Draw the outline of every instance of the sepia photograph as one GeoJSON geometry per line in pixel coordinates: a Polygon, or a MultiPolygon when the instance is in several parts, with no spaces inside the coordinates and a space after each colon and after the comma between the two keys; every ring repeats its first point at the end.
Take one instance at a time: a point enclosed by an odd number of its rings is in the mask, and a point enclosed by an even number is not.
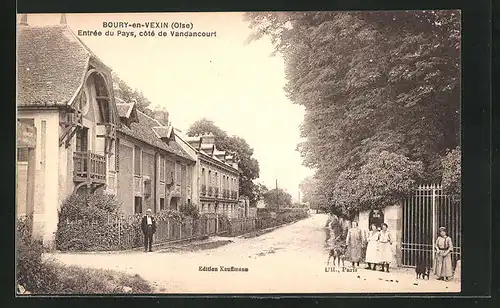
{"type": "Polygon", "coordinates": [[[243,294],[416,293],[457,293],[461,291],[461,10],[422,10],[416,11],[229,12],[156,13],[43,13],[17,14],[16,51],[17,160],[16,165],[16,293],[18,297],[38,295],[243,294]]]}

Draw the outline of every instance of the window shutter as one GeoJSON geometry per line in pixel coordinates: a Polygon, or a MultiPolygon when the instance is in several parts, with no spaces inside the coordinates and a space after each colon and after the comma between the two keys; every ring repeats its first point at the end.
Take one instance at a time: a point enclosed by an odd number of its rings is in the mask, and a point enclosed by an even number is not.
{"type": "Polygon", "coordinates": [[[119,170],[119,143],[120,139],[118,137],[115,142],[115,169],[117,173],[119,170]]]}

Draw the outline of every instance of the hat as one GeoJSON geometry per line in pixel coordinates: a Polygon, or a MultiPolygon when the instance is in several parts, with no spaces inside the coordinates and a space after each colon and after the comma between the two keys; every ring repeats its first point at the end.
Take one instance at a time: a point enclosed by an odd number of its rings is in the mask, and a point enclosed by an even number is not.
{"type": "Polygon", "coordinates": [[[444,227],[439,227],[439,231],[446,231],[446,228],[444,227]]]}
{"type": "Polygon", "coordinates": [[[147,209],[147,212],[152,212],[152,210],[151,209],[147,209]]]}

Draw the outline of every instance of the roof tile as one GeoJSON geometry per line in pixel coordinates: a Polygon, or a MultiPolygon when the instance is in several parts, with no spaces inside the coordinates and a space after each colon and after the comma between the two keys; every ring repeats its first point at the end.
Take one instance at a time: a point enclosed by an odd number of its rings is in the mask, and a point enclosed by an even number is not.
{"type": "Polygon", "coordinates": [[[89,50],[66,25],[40,27],[26,26],[18,26],[17,57],[18,105],[39,105],[50,104],[63,105],[68,103],[79,88],[88,65],[88,61],[92,54],[89,50]]]}
{"type": "Polygon", "coordinates": [[[153,130],[153,127],[157,127],[160,126],[159,122],[152,118],[139,111],[137,112],[139,120],[137,123],[131,123],[130,129],[124,125],[118,130],[124,134],[145,142],[150,145],[164,150],[168,152],[189,160],[194,161],[191,157],[175,140],[171,140],[168,144],[160,139],[157,135],[153,130]]]}

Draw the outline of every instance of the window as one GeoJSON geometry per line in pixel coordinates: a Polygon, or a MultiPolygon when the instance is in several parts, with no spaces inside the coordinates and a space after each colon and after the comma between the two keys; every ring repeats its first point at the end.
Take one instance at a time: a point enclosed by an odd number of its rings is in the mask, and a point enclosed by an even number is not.
{"type": "Polygon", "coordinates": [[[174,162],[170,161],[166,161],[167,179],[167,184],[173,184],[174,180],[174,162]]]}
{"type": "Polygon", "coordinates": [[[134,174],[137,175],[141,175],[141,148],[138,146],[134,146],[134,174]]]}
{"type": "Polygon", "coordinates": [[[185,165],[182,165],[181,168],[181,184],[184,186],[186,186],[187,176],[187,170],[185,165]]]}
{"type": "Polygon", "coordinates": [[[160,211],[163,210],[164,210],[165,206],[165,201],[164,203],[165,199],[164,198],[160,198],[160,211]]]}
{"type": "MultiPolygon", "coordinates": [[[[17,161],[22,162],[28,162],[29,160],[29,149],[27,148],[18,148],[17,157],[17,161]]],[[[18,119],[18,122],[24,123],[29,125],[34,126],[34,119],[32,118],[20,118],[22,119],[18,119]]]]}
{"type": "Polygon", "coordinates": [[[151,196],[151,190],[152,186],[151,181],[152,180],[148,179],[144,181],[144,195],[147,199],[148,198],[151,196]]]}
{"type": "Polygon", "coordinates": [[[165,180],[165,158],[162,154],[160,157],[160,181],[164,182],[165,180]]]}
{"type": "Polygon", "coordinates": [[[201,181],[202,185],[205,185],[206,184],[205,173],[205,168],[202,168],[201,175],[201,181]]]}
{"type": "Polygon", "coordinates": [[[142,197],[138,197],[136,196],[134,201],[134,213],[137,214],[142,213],[142,197]]]}
{"type": "Polygon", "coordinates": [[[177,184],[180,180],[181,182],[181,168],[180,161],[176,161],[175,166],[175,181],[177,184]]]}
{"type": "Polygon", "coordinates": [[[78,129],[76,135],[76,151],[79,152],[86,152],[88,149],[88,128],[83,127],[78,129]]]}

